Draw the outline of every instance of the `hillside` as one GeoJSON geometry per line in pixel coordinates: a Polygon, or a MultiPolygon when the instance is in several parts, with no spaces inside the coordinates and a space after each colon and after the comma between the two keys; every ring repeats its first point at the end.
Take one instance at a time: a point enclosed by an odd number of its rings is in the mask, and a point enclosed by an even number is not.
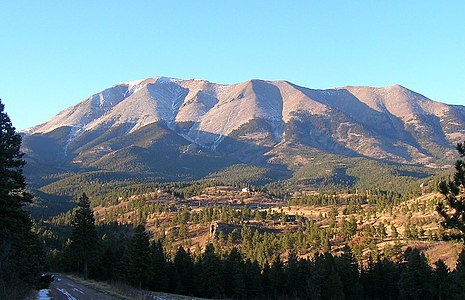
{"type": "Polygon", "coordinates": [[[412,182],[437,174],[437,168],[451,165],[455,156],[454,145],[465,137],[465,108],[436,102],[399,85],[378,88],[370,87],[346,87],[324,90],[301,87],[285,81],[252,80],[230,85],[212,83],[204,80],[184,80],[160,77],[118,84],[93,95],[78,104],[63,111],[49,121],[23,131],[23,149],[28,164],[25,170],[30,186],[37,189],[50,185],[62,185],[73,176],[94,176],[98,173],[107,178],[110,174],[129,180],[149,181],[155,177],[157,181],[224,180],[262,185],[277,182],[286,186],[314,188],[323,185],[332,185],[354,187],[384,187],[395,182],[412,182]],[[384,176],[368,176],[383,169],[384,176]]]}
{"type": "MultiPolygon", "coordinates": [[[[120,229],[143,223],[154,240],[162,239],[167,251],[173,251],[181,245],[195,253],[211,241],[219,249],[226,252],[233,247],[239,247],[246,258],[257,261],[261,264],[271,261],[277,253],[286,257],[287,251],[292,250],[300,257],[312,257],[322,251],[330,251],[336,254],[348,245],[359,264],[365,264],[370,257],[376,261],[380,255],[396,261],[407,247],[418,248],[426,254],[431,265],[441,258],[452,270],[462,247],[458,244],[444,241],[448,233],[439,224],[440,217],[434,209],[442,197],[439,193],[426,193],[409,199],[396,194],[365,191],[361,194],[330,194],[314,192],[308,193],[293,193],[288,202],[265,191],[257,191],[229,186],[213,186],[198,188],[196,195],[184,198],[174,197],[171,193],[161,190],[148,193],[119,198],[116,203],[109,205],[97,205],[93,208],[97,224],[103,227],[118,224],[120,229]]],[[[70,218],[69,213],[52,219],[47,223],[61,226],[65,226],[70,218]]]]}

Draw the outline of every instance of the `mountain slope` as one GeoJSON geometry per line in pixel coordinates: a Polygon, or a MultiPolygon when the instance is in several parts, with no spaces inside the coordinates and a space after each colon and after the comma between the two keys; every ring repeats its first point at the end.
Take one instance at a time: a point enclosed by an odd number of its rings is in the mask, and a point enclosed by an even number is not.
{"type": "Polygon", "coordinates": [[[50,174],[104,171],[139,173],[143,176],[154,176],[174,180],[199,179],[234,165],[246,164],[268,168],[267,180],[289,178],[300,169],[330,156],[339,160],[360,158],[394,164],[420,165],[426,167],[439,167],[452,163],[455,153],[453,144],[465,138],[465,108],[436,102],[399,85],[380,88],[368,87],[344,87],[325,90],[309,89],[284,81],[253,80],[231,85],[217,84],[202,80],[184,80],[160,77],[118,84],[93,95],[76,105],[65,110],[49,121],[24,131],[23,150],[29,163],[26,172],[30,178],[50,178],[50,174]]]}

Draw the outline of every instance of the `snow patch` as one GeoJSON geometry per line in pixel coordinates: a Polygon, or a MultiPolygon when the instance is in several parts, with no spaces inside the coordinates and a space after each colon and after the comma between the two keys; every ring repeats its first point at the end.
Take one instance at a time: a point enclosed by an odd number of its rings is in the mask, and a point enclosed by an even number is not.
{"type": "Polygon", "coordinates": [[[64,147],[64,155],[67,156],[68,149],[71,142],[73,141],[82,133],[83,129],[79,127],[72,127],[69,134],[68,133],[67,141],[64,147]]]}
{"type": "Polygon", "coordinates": [[[99,97],[99,105],[100,109],[104,108],[105,104],[105,99],[102,92],[101,94],[100,92],[99,97]]]}
{"type": "Polygon", "coordinates": [[[227,128],[231,120],[231,117],[233,113],[233,111],[231,111],[228,116],[227,120],[222,129],[221,132],[218,137],[214,142],[212,148],[213,150],[217,150],[216,149],[221,142],[224,138],[224,135],[227,128]]]}
{"type": "Polygon", "coordinates": [[[52,299],[49,294],[50,290],[48,289],[41,289],[38,294],[36,300],[50,300],[52,299]]]}
{"type": "Polygon", "coordinates": [[[270,120],[272,129],[273,130],[272,135],[273,135],[273,139],[277,142],[281,141],[283,137],[284,129],[284,124],[282,120],[283,119],[276,119],[276,118],[270,120]]]}
{"type": "Polygon", "coordinates": [[[122,82],[119,84],[125,84],[129,86],[130,88],[138,85],[145,80],[143,79],[139,80],[137,80],[122,82]]]}
{"type": "Polygon", "coordinates": [[[134,80],[136,81],[132,81],[121,83],[123,84],[127,84],[128,86],[128,90],[125,92],[124,97],[125,98],[126,98],[133,94],[142,88],[143,88],[144,85],[142,84],[143,80],[134,80]]]}

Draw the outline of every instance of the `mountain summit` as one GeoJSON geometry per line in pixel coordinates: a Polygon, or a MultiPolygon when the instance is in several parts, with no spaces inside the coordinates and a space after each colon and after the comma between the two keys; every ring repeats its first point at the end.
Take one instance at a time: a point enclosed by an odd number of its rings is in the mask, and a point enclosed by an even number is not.
{"type": "Polygon", "coordinates": [[[380,88],[350,86],[324,90],[305,88],[286,81],[251,80],[241,83],[228,85],[212,83],[204,80],[184,80],[162,77],[156,77],[143,80],[121,83],[97,93],[60,113],[49,121],[24,131],[24,151],[32,169],[50,172],[102,170],[120,172],[145,172],[163,177],[200,178],[220,169],[236,163],[260,166],[281,166],[288,170],[294,171],[313,162],[323,153],[337,157],[366,158],[385,162],[436,167],[446,165],[455,154],[454,144],[465,139],[465,107],[449,105],[434,101],[397,84],[380,88]]]}

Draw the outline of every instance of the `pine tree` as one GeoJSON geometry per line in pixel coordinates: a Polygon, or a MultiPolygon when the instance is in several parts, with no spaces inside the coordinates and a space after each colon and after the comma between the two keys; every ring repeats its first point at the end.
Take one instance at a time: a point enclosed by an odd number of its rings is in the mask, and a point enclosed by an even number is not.
{"type": "Polygon", "coordinates": [[[271,298],[272,296],[272,287],[270,277],[270,266],[267,260],[265,262],[262,269],[261,280],[261,284],[263,291],[265,297],[271,298]]]}
{"type": "Polygon", "coordinates": [[[340,276],[336,268],[335,262],[334,258],[331,253],[327,252],[316,256],[315,261],[315,269],[316,273],[314,279],[312,290],[316,293],[320,294],[319,296],[324,299],[343,299],[344,295],[343,290],[343,284],[341,280],[340,276]]]}
{"type": "Polygon", "coordinates": [[[31,232],[32,224],[30,216],[22,207],[31,201],[32,196],[25,192],[26,185],[22,170],[25,164],[20,150],[21,144],[21,136],[17,134],[8,116],[4,111],[4,106],[0,99],[0,298],[12,299],[22,292],[27,292],[30,286],[37,282],[44,259],[44,253],[36,236],[31,232]]]}
{"type": "Polygon", "coordinates": [[[293,296],[298,297],[300,287],[305,286],[305,285],[302,281],[303,278],[300,276],[298,268],[298,259],[296,254],[294,251],[290,251],[288,259],[285,270],[286,276],[286,277],[282,279],[286,279],[286,284],[287,294],[293,296]]]}
{"type": "Polygon", "coordinates": [[[87,279],[89,273],[88,268],[90,263],[96,260],[96,256],[98,252],[98,238],[95,225],[95,221],[92,210],[90,207],[90,200],[84,192],[78,200],[77,207],[73,214],[73,218],[71,222],[72,228],[71,242],[70,247],[78,266],[78,271],[83,273],[84,279],[87,279]]]}
{"type": "Polygon", "coordinates": [[[440,300],[443,299],[449,299],[451,291],[450,275],[449,270],[447,266],[443,260],[439,259],[435,264],[436,267],[433,272],[433,289],[435,296],[435,298],[440,300]]]}
{"type": "Polygon", "coordinates": [[[190,251],[186,252],[182,246],[180,246],[177,251],[174,260],[174,268],[175,290],[177,294],[193,295],[194,287],[194,280],[193,276],[194,268],[194,263],[190,251]]]}
{"type": "Polygon", "coordinates": [[[252,262],[248,258],[245,263],[245,275],[244,279],[247,292],[247,297],[245,298],[252,299],[263,298],[262,275],[260,266],[257,261],[252,262]]]}
{"type": "Polygon", "coordinates": [[[343,254],[339,256],[334,258],[335,262],[336,269],[340,277],[343,284],[343,291],[346,299],[359,299],[360,297],[361,290],[359,282],[359,278],[360,276],[357,263],[348,246],[343,247],[343,254]]]}
{"type": "Polygon", "coordinates": [[[213,244],[208,244],[201,260],[200,289],[202,296],[210,298],[222,298],[224,295],[224,291],[222,279],[221,275],[222,271],[221,261],[215,252],[213,244]]]}
{"type": "Polygon", "coordinates": [[[224,263],[224,271],[223,269],[224,276],[224,280],[225,292],[226,294],[238,299],[242,299],[246,298],[247,290],[246,292],[245,277],[245,265],[241,254],[238,249],[234,247],[229,254],[224,263]]]}
{"type": "Polygon", "coordinates": [[[281,260],[280,255],[276,255],[276,256],[270,268],[269,274],[269,278],[270,284],[274,297],[279,297],[279,296],[284,294],[285,293],[286,281],[284,269],[284,266],[281,260]]]}
{"type": "Polygon", "coordinates": [[[112,279],[112,277],[115,273],[115,265],[116,255],[114,251],[115,251],[113,245],[105,245],[105,246],[100,254],[98,268],[97,279],[105,281],[108,281],[112,279]]]}
{"type": "Polygon", "coordinates": [[[161,241],[153,241],[150,246],[150,270],[151,275],[149,281],[150,288],[155,291],[167,291],[169,282],[167,274],[168,270],[167,260],[164,253],[163,246],[161,241]]]}
{"type": "Polygon", "coordinates": [[[432,277],[431,269],[427,262],[426,257],[417,249],[410,250],[408,248],[406,252],[407,260],[406,264],[400,276],[399,285],[400,294],[399,299],[431,299],[432,295],[431,281],[432,277]]]}
{"type": "MultiPolygon", "coordinates": [[[[446,228],[455,229],[460,232],[458,238],[465,238],[465,163],[462,159],[458,159],[455,164],[455,168],[456,172],[453,181],[442,181],[439,185],[439,189],[442,195],[444,195],[448,207],[445,207],[441,201],[437,206],[437,210],[444,220],[441,224],[446,228]]],[[[458,143],[456,148],[459,153],[460,157],[465,157],[465,143],[458,143]]]]}
{"type": "Polygon", "coordinates": [[[382,259],[378,258],[375,263],[370,257],[367,268],[366,266],[363,271],[361,278],[365,298],[370,299],[397,299],[399,292],[398,284],[400,275],[398,270],[398,266],[388,259],[382,259]]]}
{"type": "Polygon", "coordinates": [[[147,286],[148,281],[150,276],[149,272],[150,270],[150,243],[148,234],[145,231],[145,227],[142,225],[138,225],[135,230],[135,233],[130,242],[129,247],[129,256],[130,260],[128,268],[129,278],[132,284],[140,289],[141,288],[147,286]]]}
{"type": "Polygon", "coordinates": [[[465,250],[462,250],[460,254],[456,263],[456,267],[452,274],[453,281],[452,282],[453,289],[452,290],[454,297],[450,297],[450,298],[455,299],[465,299],[465,250]]]}

